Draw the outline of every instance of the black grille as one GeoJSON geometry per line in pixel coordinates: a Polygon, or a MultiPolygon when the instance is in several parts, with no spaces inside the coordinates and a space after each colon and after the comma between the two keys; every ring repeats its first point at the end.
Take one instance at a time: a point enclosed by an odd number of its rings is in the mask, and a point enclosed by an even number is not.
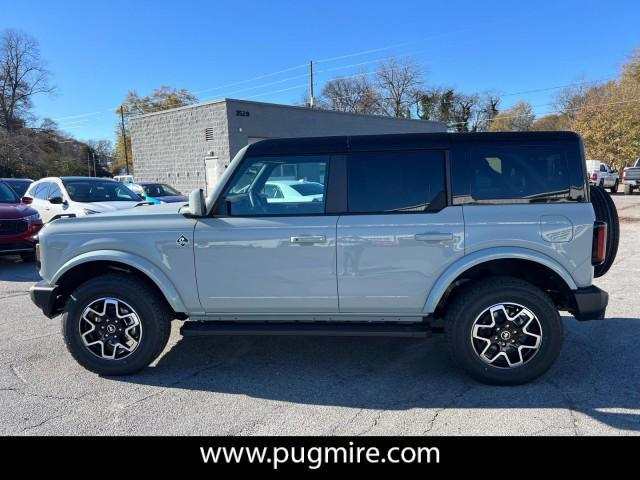
{"type": "Polygon", "coordinates": [[[24,220],[0,220],[0,235],[8,235],[19,234],[27,231],[28,227],[28,223],[24,220]]]}

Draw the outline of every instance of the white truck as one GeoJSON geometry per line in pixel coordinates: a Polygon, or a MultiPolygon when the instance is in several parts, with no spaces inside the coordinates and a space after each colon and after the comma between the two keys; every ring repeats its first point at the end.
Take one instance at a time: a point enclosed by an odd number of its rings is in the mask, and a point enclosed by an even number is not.
{"type": "Polygon", "coordinates": [[[604,188],[610,189],[610,193],[616,193],[620,182],[618,173],[607,164],[598,160],[586,160],[587,168],[590,184],[604,188]]]}
{"type": "Polygon", "coordinates": [[[624,169],[623,174],[624,192],[626,196],[632,194],[634,189],[640,188],[640,158],[635,163],[633,167],[628,167],[624,169]]]}

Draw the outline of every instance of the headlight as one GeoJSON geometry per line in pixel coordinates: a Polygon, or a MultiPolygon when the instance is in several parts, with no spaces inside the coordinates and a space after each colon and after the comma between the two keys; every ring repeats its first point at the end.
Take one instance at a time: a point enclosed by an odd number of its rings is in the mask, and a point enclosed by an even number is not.
{"type": "Polygon", "coordinates": [[[86,215],[94,214],[99,213],[101,212],[85,208],[84,210],[83,208],[83,213],[86,215]]]}
{"type": "Polygon", "coordinates": [[[27,222],[31,223],[41,221],[41,217],[39,213],[35,213],[35,214],[24,217],[27,222]]]}

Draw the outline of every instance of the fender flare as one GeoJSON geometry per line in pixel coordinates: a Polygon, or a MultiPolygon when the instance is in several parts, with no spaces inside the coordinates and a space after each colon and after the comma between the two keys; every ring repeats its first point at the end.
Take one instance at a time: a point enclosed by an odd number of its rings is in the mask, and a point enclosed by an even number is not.
{"type": "Polygon", "coordinates": [[[483,263],[495,260],[510,259],[528,260],[542,265],[550,269],[560,276],[567,285],[570,290],[576,290],[578,287],[568,271],[560,264],[549,256],[536,251],[525,248],[515,247],[496,247],[480,250],[472,253],[461,258],[448,267],[438,278],[434,284],[429,294],[422,312],[426,315],[433,313],[448,288],[454,280],[463,273],[471,268],[483,263]]]}
{"type": "Polygon", "coordinates": [[[158,288],[174,311],[179,312],[187,312],[185,305],[177,290],[167,275],[155,265],[147,259],[131,253],[115,250],[96,250],[79,255],[73,258],[61,266],[52,277],[50,281],[51,284],[56,284],[61,277],[73,268],[86,263],[97,261],[111,261],[123,264],[140,271],[148,277],[158,288]]]}

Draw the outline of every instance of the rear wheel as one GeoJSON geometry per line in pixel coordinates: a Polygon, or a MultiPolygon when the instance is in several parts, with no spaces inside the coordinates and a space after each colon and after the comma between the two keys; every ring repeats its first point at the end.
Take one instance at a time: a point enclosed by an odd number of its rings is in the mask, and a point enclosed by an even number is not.
{"type": "Polygon", "coordinates": [[[499,385],[513,385],[525,383],[538,377],[548,370],[555,361],[562,345],[563,331],[561,320],[554,303],[542,290],[527,282],[511,277],[495,277],[489,281],[473,284],[467,287],[452,300],[447,310],[445,327],[451,354],[456,362],[471,376],[480,382],[499,385]]]}
{"type": "Polygon", "coordinates": [[[596,220],[606,222],[607,224],[607,241],[605,261],[600,265],[595,266],[594,271],[594,277],[600,277],[607,273],[611,267],[616,257],[619,243],[619,220],[615,204],[610,196],[605,193],[603,189],[592,186],[590,190],[591,201],[595,212],[596,220]]]}
{"type": "Polygon", "coordinates": [[[166,345],[170,334],[171,311],[157,291],[140,279],[125,274],[107,274],[93,279],[79,286],[68,299],[62,319],[62,331],[68,349],[74,358],[86,369],[102,375],[122,375],[134,373],[146,367],[159,355],[166,345]]]}
{"type": "Polygon", "coordinates": [[[614,184],[610,189],[610,192],[613,193],[617,193],[619,186],[619,182],[617,179],[614,184]]]}

